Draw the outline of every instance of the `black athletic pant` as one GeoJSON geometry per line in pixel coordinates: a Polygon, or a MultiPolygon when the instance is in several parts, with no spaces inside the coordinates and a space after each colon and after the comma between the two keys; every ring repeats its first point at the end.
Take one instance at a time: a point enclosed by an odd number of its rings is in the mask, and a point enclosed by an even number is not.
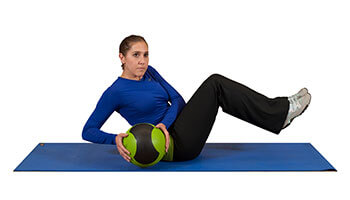
{"type": "Polygon", "coordinates": [[[173,124],[168,129],[174,140],[174,156],[173,161],[181,161],[193,159],[199,155],[203,148],[209,135],[216,118],[219,106],[220,106],[224,112],[257,126],[277,134],[281,131],[283,125],[288,113],[289,107],[288,97],[277,97],[273,99],[267,97],[239,83],[218,74],[213,74],[204,81],[197,90],[177,117],[173,124]]]}

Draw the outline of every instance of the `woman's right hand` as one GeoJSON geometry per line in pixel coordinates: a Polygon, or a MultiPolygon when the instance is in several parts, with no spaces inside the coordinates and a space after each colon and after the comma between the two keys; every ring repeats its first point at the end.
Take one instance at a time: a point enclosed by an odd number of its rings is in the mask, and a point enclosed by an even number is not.
{"type": "Polygon", "coordinates": [[[129,157],[130,153],[123,145],[122,140],[123,142],[123,138],[128,136],[129,135],[125,133],[121,133],[119,134],[115,137],[115,141],[116,141],[117,148],[121,156],[129,163],[131,158],[129,157]]]}

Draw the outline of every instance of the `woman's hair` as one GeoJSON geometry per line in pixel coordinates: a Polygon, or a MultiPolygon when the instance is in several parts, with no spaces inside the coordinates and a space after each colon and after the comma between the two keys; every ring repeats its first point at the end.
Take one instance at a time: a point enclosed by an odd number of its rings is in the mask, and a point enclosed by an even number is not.
{"type": "MultiPolygon", "coordinates": [[[[129,36],[125,38],[124,38],[119,47],[119,53],[122,53],[125,57],[127,53],[130,49],[133,44],[133,43],[138,42],[145,42],[148,47],[147,41],[146,43],[145,39],[141,36],[135,35],[131,35],[129,36]]],[[[121,65],[123,70],[124,70],[124,64],[121,65]]]]}

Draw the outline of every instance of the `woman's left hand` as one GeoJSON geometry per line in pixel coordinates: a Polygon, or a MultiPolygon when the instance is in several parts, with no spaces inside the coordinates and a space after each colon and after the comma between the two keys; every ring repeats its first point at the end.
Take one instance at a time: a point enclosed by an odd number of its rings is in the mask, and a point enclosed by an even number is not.
{"type": "Polygon", "coordinates": [[[156,125],[156,127],[161,129],[165,136],[166,141],[165,148],[166,146],[166,151],[165,149],[166,153],[168,151],[169,143],[169,133],[166,128],[166,126],[162,123],[158,123],[160,124],[156,125]]]}

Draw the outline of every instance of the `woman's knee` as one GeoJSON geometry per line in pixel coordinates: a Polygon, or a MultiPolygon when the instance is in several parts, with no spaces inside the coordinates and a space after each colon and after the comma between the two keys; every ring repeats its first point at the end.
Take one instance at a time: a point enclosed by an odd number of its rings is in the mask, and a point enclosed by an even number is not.
{"type": "Polygon", "coordinates": [[[215,74],[211,74],[204,82],[204,83],[211,84],[217,84],[221,82],[221,80],[225,79],[225,77],[224,76],[220,74],[214,73],[215,74]]]}
{"type": "Polygon", "coordinates": [[[213,74],[212,74],[205,80],[208,81],[214,81],[222,79],[223,76],[219,74],[215,73],[213,74]]]}

